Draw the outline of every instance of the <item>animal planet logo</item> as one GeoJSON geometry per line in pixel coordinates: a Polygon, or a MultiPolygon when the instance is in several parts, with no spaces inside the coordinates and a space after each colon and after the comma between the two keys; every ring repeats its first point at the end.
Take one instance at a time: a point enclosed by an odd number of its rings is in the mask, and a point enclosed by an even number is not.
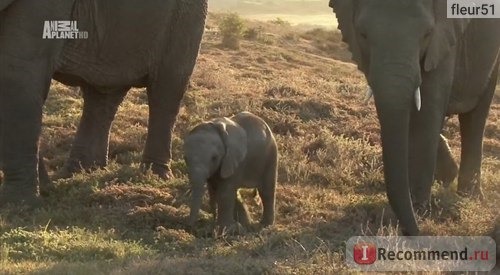
{"type": "Polygon", "coordinates": [[[66,21],[45,21],[44,24],[42,39],[88,39],[88,32],[84,31],[79,31],[77,21],[66,21]]]}
{"type": "Polygon", "coordinates": [[[359,243],[353,246],[353,258],[356,263],[362,265],[368,265],[373,264],[376,260],[377,258],[376,245],[372,243],[359,243]]]}

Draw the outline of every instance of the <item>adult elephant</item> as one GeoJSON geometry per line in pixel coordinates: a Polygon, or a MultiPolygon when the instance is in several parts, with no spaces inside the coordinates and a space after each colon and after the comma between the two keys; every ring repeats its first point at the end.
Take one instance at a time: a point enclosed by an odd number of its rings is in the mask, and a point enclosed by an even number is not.
{"type": "Polygon", "coordinates": [[[30,206],[40,205],[37,168],[38,142],[41,127],[42,109],[52,78],[68,85],[81,86],[84,100],[83,113],[67,166],[70,171],[105,165],[107,161],[109,130],[118,107],[130,87],[146,87],[149,106],[149,119],[147,139],[143,155],[143,164],[155,173],[166,178],[170,172],[168,165],[171,155],[171,135],[180,104],[197,58],[207,12],[207,0],[177,0],[173,1],[155,0],[0,0],[0,148],[4,177],[0,192],[0,206],[10,203],[17,204],[23,202],[30,206]],[[51,31],[64,31],[61,26],[88,32],[74,39],[57,39],[51,31]]]}
{"type": "Polygon", "coordinates": [[[440,133],[446,115],[459,114],[462,148],[458,182],[458,193],[470,196],[481,196],[480,182],[483,134],[498,75],[500,35],[500,19],[447,19],[446,0],[331,0],[330,5],[336,14],[344,41],[348,43],[354,60],[372,88],[381,129],[385,181],[389,202],[397,217],[405,235],[418,235],[419,231],[414,212],[414,207],[428,206],[433,179],[440,133]]]}

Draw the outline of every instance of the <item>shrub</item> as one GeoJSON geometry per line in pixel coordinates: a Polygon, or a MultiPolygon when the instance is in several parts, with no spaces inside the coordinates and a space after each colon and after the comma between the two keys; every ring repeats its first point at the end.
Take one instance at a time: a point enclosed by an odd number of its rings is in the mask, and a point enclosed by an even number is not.
{"type": "Polygon", "coordinates": [[[262,37],[263,29],[260,25],[259,27],[255,27],[249,28],[248,29],[244,31],[243,37],[248,40],[258,40],[262,37]]]}
{"type": "Polygon", "coordinates": [[[270,21],[271,23],[281,26],[290,26],[290,23],[287,21],[279,17],[278,17],[275,19],[270,21]]]}
{"type": "Polygon", "coordinates": [[[223,17],[219,24],[219,28],[222,36],[222,45],[229,48],[234,49],[239,49],[240,41],[243,35],[244,27],[244,23],[238,14],[234,13],[229,13],[223,17]]]}

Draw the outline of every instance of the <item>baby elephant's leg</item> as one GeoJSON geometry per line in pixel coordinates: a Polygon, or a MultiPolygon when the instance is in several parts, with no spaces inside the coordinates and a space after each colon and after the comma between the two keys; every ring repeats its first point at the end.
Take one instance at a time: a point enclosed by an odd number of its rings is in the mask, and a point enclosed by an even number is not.
{"type": "Polygon", "coordinates": [[[234,219],[233,217],[235,205],[236,197],[236,191],[233,187],[228,184],[224,184],[226,185],[221,185],[217,186],[216,192],[217,210],[217,226],[221,229],[228,227],[234,223],[234,219]]]}
{"type": "Polygon", "coordinates": [[[213,214],[214,220],[217,215],[217,210],[216,189],[214,184],[210,183],[208,183],[209,204],[210,210],[210,212],[213,214]]]}
{"type": "Polygon", "coordinates": [[[263,213],[261,223],[264,226],[272,225],[274,223],[275,207],[275,192],[277,177],[276,169],[271,165],[266,172],[263,180],[263,184],[258,189],[259,195],[261,199],[263,207],[263,213]]]}

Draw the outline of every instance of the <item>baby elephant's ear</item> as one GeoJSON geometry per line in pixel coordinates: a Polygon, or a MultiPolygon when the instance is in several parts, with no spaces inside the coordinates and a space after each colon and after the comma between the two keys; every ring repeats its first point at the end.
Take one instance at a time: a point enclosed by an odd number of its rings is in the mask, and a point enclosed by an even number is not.
{"type": "Polygon", "coordinates": [[[240,125],[229,119],[225,118],[214,123],[218,130],[225,147],[226,152],[222,160],[221,165],[220,174],[222,178],[227,178],[231,176],[245,157],[247,152],[247,136],[245,131],[240,125]]]}

